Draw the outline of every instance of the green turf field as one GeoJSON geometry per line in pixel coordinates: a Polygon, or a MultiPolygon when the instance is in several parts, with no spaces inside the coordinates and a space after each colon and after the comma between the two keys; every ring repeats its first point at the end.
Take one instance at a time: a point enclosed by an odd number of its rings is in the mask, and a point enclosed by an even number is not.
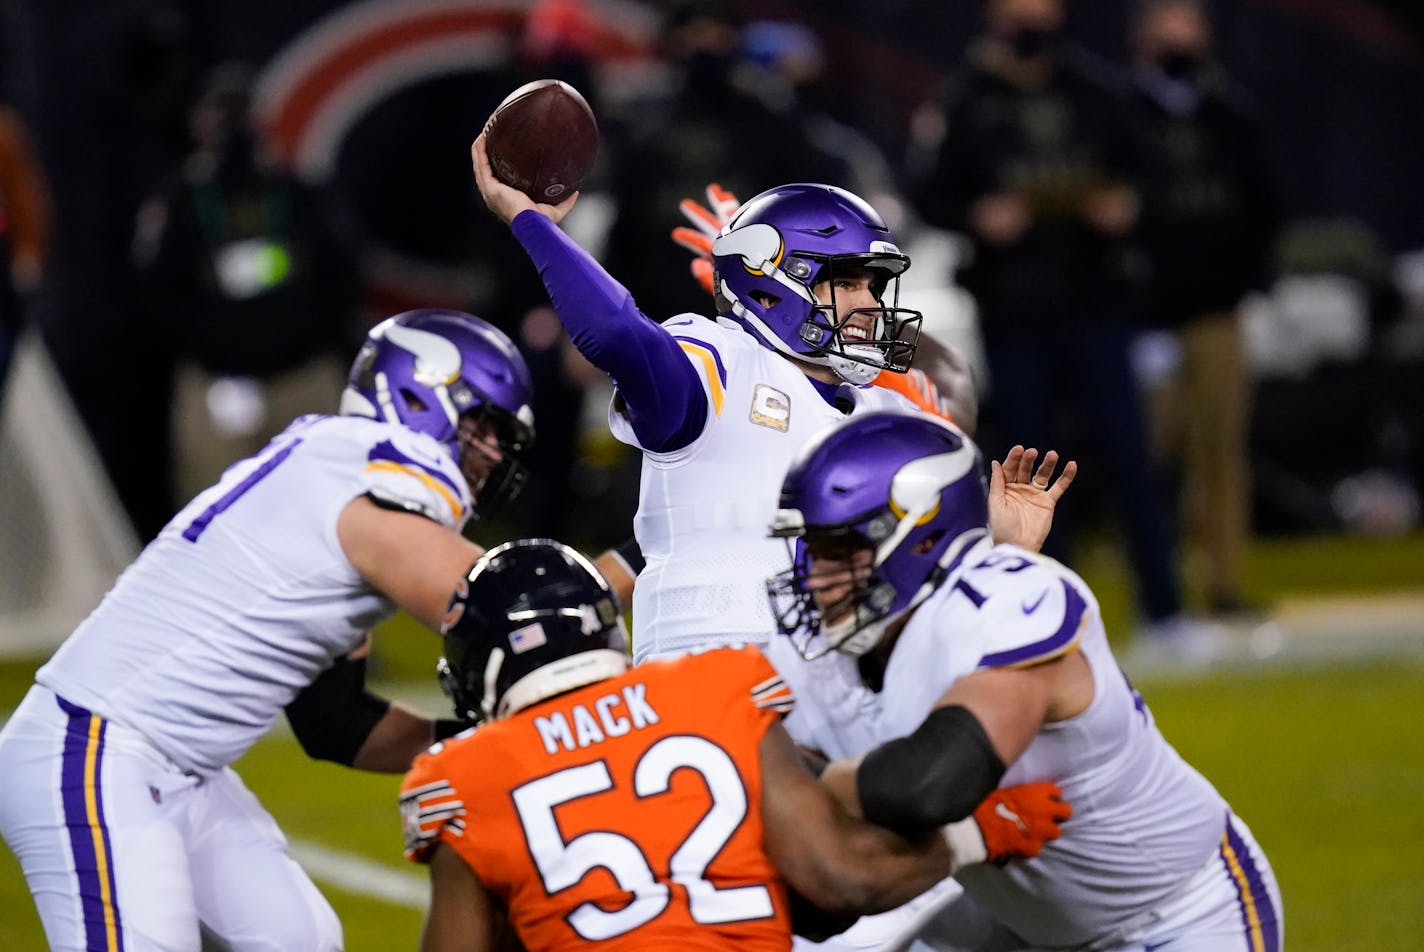
{"type": "MultiPolygon", "coordinates": [[[[1258,668],[1195,677],[1142,680],[1140,686],[1162,728],[1181,752],[1213,780],[1250,825],[1270,857],[1285,895],[1288,947],[1295,952],[1386,952],[1424,948],[1424,657],[1415,653],[1361,662],[1302,665],[1286,660],[1258,668]]],[[[238,764],[239,771],[280,822],[344,921],[349,951],[372,952],[415,947],[420,925],[421,873],[401,859],[395,778],[371,776],[307,760],[286,732],[276,730],[238,764]],[[386,900],[333,886],[328,867],[366,891],[380,890],[399,899],[386,900]],[[369,869],[344,854],[376,865],[369,869]]],[[[1269,599],[1297,592],[1424,590],[1424,538],[1385,543],[1267,544],[1257,547],[1249,570],[1252,595],[1269,599]]],[[[378,642],[378,660],[391,694],[417,698],[417,706],[433,713],[441,710],[429,676],[437,642],[387,633],[378,642]],[[379,647],[401,641],[416,645],[400,652],[379,647]]],[[[38,922],[13,856],[0,849],[0,951],[44,949],[38,922]]],[[[1105,615],[1123,617],[1128,599],[1116,583],[1121,566],[1109,556],[1088,560],[1084,570],[1102,594],[1105,615]]],[[[12,709],[28,685],[33,663],[0,663],[0,712],[12,709]]]]}

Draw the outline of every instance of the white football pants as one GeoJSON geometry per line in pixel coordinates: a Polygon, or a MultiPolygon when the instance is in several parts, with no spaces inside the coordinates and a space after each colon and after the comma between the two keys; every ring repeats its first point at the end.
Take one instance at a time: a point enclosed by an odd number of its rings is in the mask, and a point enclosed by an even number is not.
{"type": "Polygon", "coordinates": [[[231,768],[204,778],[183,772],[133,731],[67,702],[36,684],[0,732],[0,834],[18,858],[39,911],[51,950],[66,952],[200,952],[200,923],[235,952],[340,951],[343,937],[336,914],[302,869],[288,856],[286,840],[275,822],[231,768]]]}

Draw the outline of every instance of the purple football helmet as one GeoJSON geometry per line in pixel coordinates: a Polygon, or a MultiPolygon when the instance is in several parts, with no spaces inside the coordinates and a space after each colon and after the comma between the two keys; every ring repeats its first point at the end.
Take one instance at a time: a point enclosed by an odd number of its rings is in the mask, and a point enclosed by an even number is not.
{"type": "Polygon", "coordinates": [[[898,306],[899,276],[911,265],[882,219],[866,202],[847,190],[820,184],[791,184],[767,190],[744,203],[712,243],[718,312],[738,322],[766,347],[806,361],[831,367],[841,379],[860,384],[871,381],[882,369],[905,372],[913,356],[923,315],[898,306]],[[880,306],[837,315],[833,278],[845,276],[853,269],[868,269],[872,276],[871,289],[880,306]],[[869,314],[874,320],[869,337],[845,333],[855,313],[869,314]],[[821,304],[811,290],[822,281],[831,281],[831,303],[821,304]]]}
{"type": "Polygon", "coordinates": [[[522,459],[533,441],[532,385],[529,371],[519,351],[505,334],[478,317],[454,310],[426,309],[408,311],[389,318],[373,327],[353,363],[338,412],[396,423],[430,436],[445,445],[470,482],[479,515],[486,516],[515,495],[527,478],[522,459]],[[490,471],[476,442],[482,432],[493,432],[503,460],[490,471]]]}
{"type": "Polygon", "coordinates": [[[791,637],[801,655],[813,659],[834,650],[858,656],[875,647],[889,625],[924,600],[961,561],[971,545],[988,535],[988,489],[981,456],[975,444],[952,423],[928,415],[886,411],[856,415],[822,434],[801,450],[784,479],[779,510],[771,526],[773,536],[788,539],[793,567],[768,581],[768,590],[779,631],[791,637]],[[821,558],[848,559],[855,567],[847,595],[828,608],[817,604],[811,553],[821,558]]]}

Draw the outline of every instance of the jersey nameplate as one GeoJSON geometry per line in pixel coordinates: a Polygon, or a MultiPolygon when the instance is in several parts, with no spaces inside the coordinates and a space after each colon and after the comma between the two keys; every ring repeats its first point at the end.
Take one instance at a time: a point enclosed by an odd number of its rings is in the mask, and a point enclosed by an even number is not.
{"type": "Polygon", "coordinates": [[[749,416],[751,423],[784,432],[788,431],[790,414],[790,398],[786,393],[764,384],[757,384],[754,390],[749,416]]]}
{"type": "Polygon", "coordinates": [[[535,725],[547,753],[554,754],[560,750],[571,751],[626,734],[631,730],[645,728],[658,723],[660,718],[645,698],[646,684],[636,683],[624,687],[620,694],[611,694],[600,697],[593,704],[591,709],[581,704],[574,704],[567,717],[563,711],[535,718],[535,725]],[[621,712],[614,710],[621,707],[621,712]]]}

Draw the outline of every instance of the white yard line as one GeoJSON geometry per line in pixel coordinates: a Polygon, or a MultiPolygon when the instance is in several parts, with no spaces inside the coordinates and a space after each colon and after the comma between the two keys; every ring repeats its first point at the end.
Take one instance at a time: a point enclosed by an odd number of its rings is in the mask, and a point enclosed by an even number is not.
{"type": "Polygon", "coordinates": [[[313,878],[347,892],[381,900],[396,905],[423,910],[428,906],[429,887],[427,877],[417,872],[398,869],[375,862],[355,854],[333,849],[309,841],[289,839],[289,853],[313,878]]]}

